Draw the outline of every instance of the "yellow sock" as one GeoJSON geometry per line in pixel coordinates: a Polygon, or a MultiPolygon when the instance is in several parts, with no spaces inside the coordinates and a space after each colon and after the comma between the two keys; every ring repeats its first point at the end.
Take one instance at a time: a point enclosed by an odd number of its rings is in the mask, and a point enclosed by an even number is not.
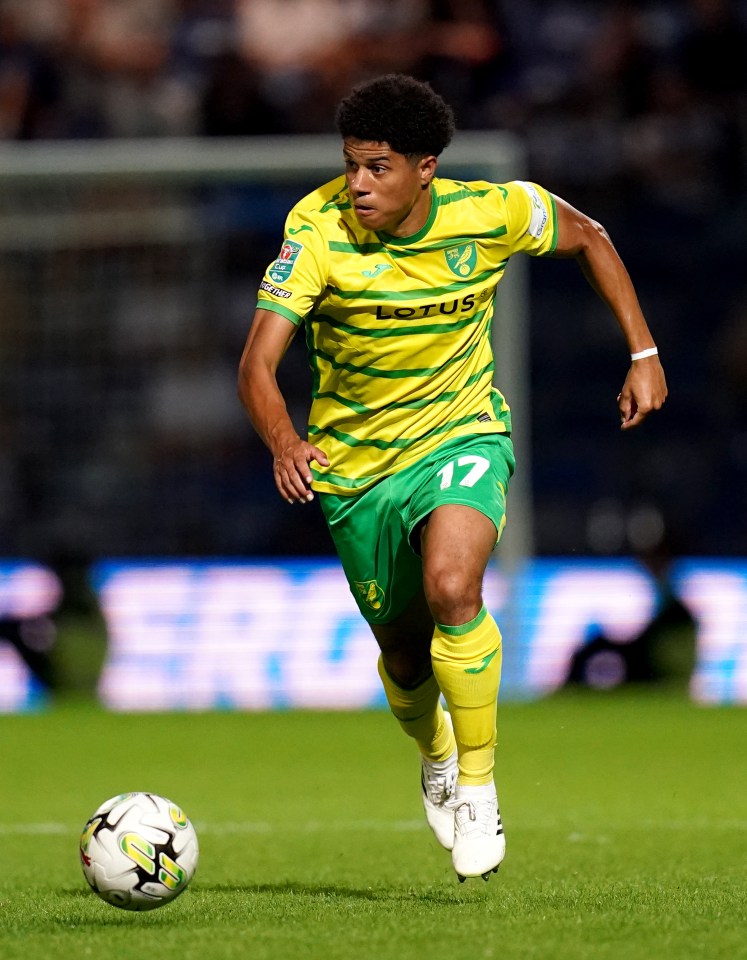
{"type": "Polygon", "coordinates": [[[458,783],[462,785],[483,785],[491,782],[493,776],[496,740],[496,710],[502,659],[502,641],[500,631],[485,606],[472,621],[460,626],[436,625],[431,647],[432,662],[435,677],[451,713],[459,756],[459,770],[458,783]]]}
{"type": "Polygon", "coordinates": [[[427,759],[434,762],[446,760],[453,752],[455,748],[454,738],[444,718],[444,712],[440,702],[440,691],[434,675],[414,689],[405,689],[397,685],[386,672],[380,655],[378,663],[379,672],[390,708],[405,733],[415,740],[422,755],[427,759]]]}

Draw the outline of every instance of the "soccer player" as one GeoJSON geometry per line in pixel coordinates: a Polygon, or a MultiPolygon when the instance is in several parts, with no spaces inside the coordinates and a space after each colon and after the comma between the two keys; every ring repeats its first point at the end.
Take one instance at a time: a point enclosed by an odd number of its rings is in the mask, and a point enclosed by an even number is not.
{"type": "Polygon", "coordinates": [[[632,360],[618,400],[622,429],[633,428],[666,400],[667,388],[655,345],[626,270],[602,227],[536,183],[459,182],[436,177],[438,158],[453,136],[454,120],[450,108],[429,86],[404,75],[389,75],[360,84],[339,104],[336,120],[343,142],[344,174],[303,198],[288,214],[281,250],[261,280],[257,308],[240,364],[239,394],[251,420],[273,456],[277,491],[290,504],[319,500],[351,590],[380,647],[379,672],[391,711],[420,751],[424,813],[439,842],[449,851],[458,877],[490,876],[504,858],[505,844],[494,781],[496,706],[501,668],[501,635],[482,598],[483,574],[505,523],[506,494],[514,467],[509,406],[493,384],[494,361],[490,335],[496,289],[510,255],[573,257],[622,328],[632,360]],[[299,326],[304,325],[314,380],[307,439],[296,434],[277,383],[275,371],[299,326]]]}

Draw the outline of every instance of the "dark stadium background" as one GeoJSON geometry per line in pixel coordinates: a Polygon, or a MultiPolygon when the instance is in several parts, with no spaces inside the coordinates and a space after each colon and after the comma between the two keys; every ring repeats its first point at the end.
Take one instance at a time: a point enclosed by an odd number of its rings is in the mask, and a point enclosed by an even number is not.
{"type": "MultiPolygon", "coordinates": [[[[394,1],[368,5],[368,13],[344,18],[335,33],[315,20],[318,35],[301,42],[286,20],[269,17],[279,3],[193,2],[114,5],[101,0],[87,6],[5,3],[0,7],[0,136],[23,141],[330,132],[335,101],[352,81],[397,68],[427,79],[453,104],[462,129],[508,129],[521,137],[527,148],[527,175],[595,216],[607,227],[629,268],[660,347],[672,393],[665,410],[632,435],[618,435],[615,397],[627,369],[623,340],[572,264],[553,262],[531,263],[531,411],[536,552],[541,555],[637,553],[653,549],[677,555],[739,555],[747,538],[747,358],[745,258],[745,97],[747,62],[743,4],[726,2],[654,3],[539,2],[516,4],[394,1]],[[288,61],[277,53],[275,41],[286,37],[288,61]]],[[[112,290],[116,264],[98,286],[76,287],[75,266],[63,258],[5,256],[0,287],[0,437],[0,555],[52,560],[64,555],[278,555],[332,550],[317,508],[289,511],[273,493],[267,457],[231,402],[234,369],[253,309],[255,284],[278,245],[281,213],[299,188],[279,196],[223,245],[213,275],[226,277],[223,287],[195,292],[165,259],[138,264],[128,305],[112,290]],[[148,317],[128,333],[121,324],[139,305],[148,317]],[[194,421],[173,412],[182,401],[194,421]]],[[[309,380],[298,348],[283,373],[290,402],[302,424],[309,380]]],[[[335,4],[318,3],[320,16],[335,4]]]]}
{"type": "MultiPolygon", "coordinates": [[[[534,552],[539,557],[639,557],[658,577],[676,557],[741,557],[747,541],[747,284],[746,274],[747,4],[722,0],[605,3],[580,0],[511,4],[488,0],[385,0],[357,3],[340,0],[143,0],[53,4],[7,0],[0,4],[0,269],[0,557],[39,561],[60,574],[73,617],[86,612],[85,570],[101,558],[253,558],[330,555],[332,548],[317,505],[288,508],[274,490],[269,456],[244,418],[235,395],[236,368],[265,266],[277,254],[285,211],[315,183],[206,185],[191,194],[201,214],[187,245],[92,242],[87,225],[116,229],[118,212],[148,211],[148,191],[3,181],[2,149],[23,144],[42,158],[51,142],[134,149],[145,140],[187,144],[227,137],[251,150],[267,135],[332,133],[335,103],[355,81],[398,69],[428,80],[454,107],[460,130],[507,131],[522,143],[526,162],[516,175],[536,180],[605,224],[630,271],[662,354],[671,392],[666,407],[633,433],[620,434],[615,399],[628,367],[627,351],[614,322],[571,262],[529,262],[531,428],[534,552]],[[70,214],[80,217],[74,242],[64,232],[70,214]]],[[[300,337],[280,370],[282,385],[299,430],[304,424],[310,381],[300,337]]],[[[152,196],[157,211],[181,216],[178,186],[161,185],[152,196]]]]}

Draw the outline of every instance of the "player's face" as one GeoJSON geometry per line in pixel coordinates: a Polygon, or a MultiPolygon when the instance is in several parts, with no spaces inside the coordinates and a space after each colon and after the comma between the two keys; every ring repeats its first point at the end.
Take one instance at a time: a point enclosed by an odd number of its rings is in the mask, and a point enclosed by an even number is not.
{"type": "Polygon", "coordinates": [[[436,170],[436,157],[426,157],[413,161],[391,149],[387,143],[346,138],[343,151],[346,176],[356,216],[360,224],[368,229],[402,237],[413,235],[427,222],[431,202],[429,184],[436,170]]]}

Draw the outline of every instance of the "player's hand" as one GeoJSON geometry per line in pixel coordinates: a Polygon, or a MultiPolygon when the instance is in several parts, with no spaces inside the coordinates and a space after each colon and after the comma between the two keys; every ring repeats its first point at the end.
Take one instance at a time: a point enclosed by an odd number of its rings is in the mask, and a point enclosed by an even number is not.
{"type": "Polygon", "coordinates": [[[621,392],[617,397],[621,421],[621,429],[625,430],[639,425],[651,411],[660,409],[666,399],[668,392],[664,372],[657,354],[656,355],[632,362],[621,392]]]}
{"type": "Polygon", "coordinates": [[[324,466],[329,466],[329,461],[323,451],[298,437],[275,455],[273,465],[275,482],[280,495],[289,503],[308,502],[314,499],[311,489],[312,475],[308,464],[313,460],[324,466]]]}

